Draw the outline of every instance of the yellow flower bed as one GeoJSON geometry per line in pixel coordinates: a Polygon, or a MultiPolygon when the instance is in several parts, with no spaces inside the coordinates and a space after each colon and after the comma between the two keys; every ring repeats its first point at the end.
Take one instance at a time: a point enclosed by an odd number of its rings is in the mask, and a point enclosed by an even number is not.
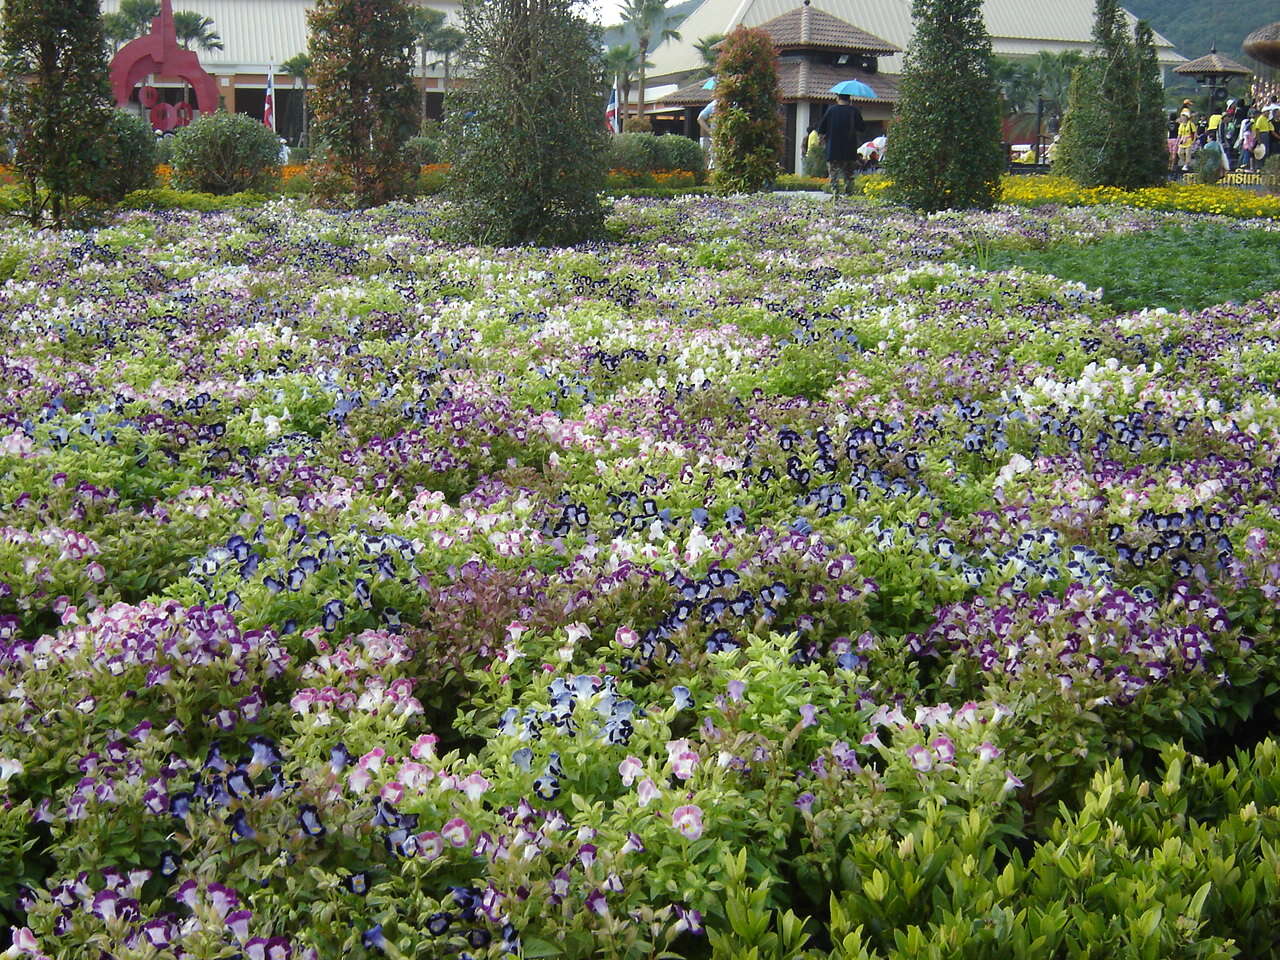
{"type": "MultiPolygon", "coordinates": [[[[1064,177],[1044,176],[1007,176],[1002,179],[1002,202],[1015,205],[1036,206],[1047,204],[1086,206],[1109,204],[1168,211],[1181,211],[1251,218],[1280,218],[1280,196],[1256,194],[1244,189],[1224,186],[1193,184],[1177,184],[1126,191],[1111,187],[1085,188],[1064,177]]],[[[878,174],[860,178],[862,191],[869,196],[880,196],[890,185],[888,178],[878,174]]]]}

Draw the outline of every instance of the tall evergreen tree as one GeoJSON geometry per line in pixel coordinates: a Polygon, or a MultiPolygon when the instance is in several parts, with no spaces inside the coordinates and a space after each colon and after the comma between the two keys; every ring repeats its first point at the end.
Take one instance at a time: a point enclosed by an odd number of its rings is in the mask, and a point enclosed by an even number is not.
{"type": "Polygon", "coordinates": [[[3,57],[3,80],[8,111],[5,134],[16,144],[14,164],[28,189],[28,213],[33,225],[42,222],[47,212],[56,227],[64,226],[73,196],[97,196],[104,188],[107,135],[112,116],[102,19],[98,0],[5,0],[0,35],[0,53],[3,57]]]}
{"type": "Polygon", "coordinates": [[[576,0],[463,0],[462,19],[466,42],[461,53],[470,79],[465,89],[450,92],[445,138],[453,165],[449,184],[460,234],[472,241],[507,245],[529,243],[541,245],[571,244],[597,237],[603,232],[603,208],[599,196],[604,184],[606,143],[599,86],[603,63],[599,28],[586,21],[576,0]]]}
{"type": "Polygon", "coordinates": [[[1162,183],[1167,159],[1163,112],[1163,94],[1151,30],[1140,23],[1134,37],[1129,34],[1126,15],[1116,0],[1096,0],[1094,34],[1096,52],[1077,69],[1072,81],[1056,162],[1059,171],[1086,186],[1107,185],[1130,189],[1162,183]]]}
{"type": "Polygon", "coordinates": [[[915,32],[906,55],[897,111],[885,160],[894,198],[918,209],[989,208],[997,201],[1005,159],[1001,141],[1001,120],[990,38],[983,19],[982,0],[913,0],[915,32]]]}
{"type": "Polygon", "coordinates": [[[312,127],[316,140],[325,145],[327,153],[321,159],[322,171],[333,171],[349,180],[361,205],[378,204],[403,193],[409,186],[409,169],[399,150],[415,130],[415,95],[412,81],[414,33],[409,6],[402,0],[319,0],[308,16],[310,30],[312,127]]]}
{"type": "Polygon", "coordinates": [[[772,37],[760,29],[739,26],[729,33],[721,47],[715,70],[716,105],[713,126],[713,149],[716,160],[716,189],[726,193],[753,192],[769,188],[777,177],[782,146],[782,120],[778,95],[778,58],[772,37]]]}

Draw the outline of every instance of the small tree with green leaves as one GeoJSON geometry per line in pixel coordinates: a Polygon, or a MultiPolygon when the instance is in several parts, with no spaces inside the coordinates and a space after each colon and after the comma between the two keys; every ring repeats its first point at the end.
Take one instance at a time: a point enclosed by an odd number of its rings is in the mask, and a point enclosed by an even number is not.
{"type": "Polygon", "coordinates": [[[713,131],[713,153],[715,160],[717,190],[727,193],[754,192],[770,188],[777,177],[782,146],[782,123],[778,90],[778,59],[772,38],[762,30],[738,26],[725,38],[716,65],[716,102],[713,131]]]}
{"type": "Polygon", "coordinates": [[[58,228],[65,225],[74,197],[98,197],[104,189],[108,134],[112,116],[102,19],[97,0],[60,0],[56,3],[27,0],[5,0],[0,35],[5,100],[9,109],[4,132],[15,144],[14,164],[27,189],[27,215],[33,224],[42,223],[47,213],[58,228]]]}
{"type": "Polygon", "coordinates": [[[470,73],[467,88],[449,94],[451,109],[445,123],[446,142],[453,165],[449,183],[457,229],[469,241],[499,244],[566,245],[599,237],[603,232],[603,206],[599,195],[604,185],[606,141],[599,88],[602,66],[600,30],[585,19],[576,0],[465,0],[461,14],[467,41],[461,53],[470,73]]]}
{"type": "Polygon", "coordinates": [[[1167,146],[1163,108],[1163,92],[1151,29],[1140,23],[1132,38],[1129,33],[1126,16],[1116,0],[1098,0],[1095,11],[1094,39],[1097,51],[1074,72],[1055,165],[1061,172],[1085,186],[1106,185],[1130,189],[1163,183],[1167,161],[1167,146]]]}
{"type": "Polygon", "coordinates": [[[316,160],[316,181],[349,187],[360,205],[374,205],[404,194],[411,184],[410,171],[403,159],[401,147],[416,130],[415,94],[412,81],[413,51],[416,41],[410,11],[404,0],[320,0],[308,16],[310,30],[312,126],[316,139],[324,145],[325,153],[316,160]]]}
{"type": "Polygon", "coordinates": [[[1005,157],[1001,142],[1000,108],[990,40],[983,17],[981,0],[913,0],[915,34],[906,54],[896,116],[890,132],[885,167],[892,181],[891,197],[916,209],[989,208],[997,202],[1005,157]]]}
{"type": "Polygon", "coordinates": [[[296,54],[281,64],[281,69],[296,82],[301,82],[301,129],[299,145],[309,148],[310,144],[309,134],[308,83],[308,77],[312,64],[310,54],[304,51],[296,54]]]}

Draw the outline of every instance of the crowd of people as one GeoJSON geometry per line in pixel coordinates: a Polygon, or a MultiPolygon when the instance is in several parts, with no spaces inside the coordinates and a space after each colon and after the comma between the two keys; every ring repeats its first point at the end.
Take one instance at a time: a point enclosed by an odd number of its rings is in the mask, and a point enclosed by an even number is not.
{"type": "Polygon", "coordinates": [[[1276,132],[1280,123],[1280,102],[1275,91],[1265,92],[1254,90],[1249,98],[1229,99],[1222,110],[1212,110],[1207,114],[1194,112],[1191,100],[1184,100],[1180,110],[1170,112],[1168,122],[1170,168],[1189,172],[1202,154],[1217,159],[1224,171],[1239,170],[1250,172],[1261,170],[1267,158],[1280,151],[1280,135],[1276,132]]]}

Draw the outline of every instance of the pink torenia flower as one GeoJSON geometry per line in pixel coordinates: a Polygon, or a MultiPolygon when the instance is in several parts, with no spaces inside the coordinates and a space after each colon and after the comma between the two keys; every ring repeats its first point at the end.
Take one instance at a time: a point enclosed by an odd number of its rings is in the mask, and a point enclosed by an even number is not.
{"type": "Polygon", "coordinates": [[[463,847],[468,845],[472,832],[471,828],[463,818],[454,818],[444,824],[441,830],[442,836],[455,847],[463,847]]]}
{"type": "Polygon", "coordinates": [[[688,840],[695,841],[700,838],[703,832],[703,813],[700,807],[693,805],[686,805],[675,808],[672,813],[672,827],[688,840]]]}
{"type": "Polygon", "coordinates": [[[624,786],[630,787],[644,770],[643,765],[639,759],[633,756],[628,756],[618,765],[618,770],[623,782],[624,786]]]}
{"type": "Polygon", "coordinates": [[[640,808],[646,807],[662,793],[652,779],[646,778],[638,784],[637,792],[640,808]]]}

